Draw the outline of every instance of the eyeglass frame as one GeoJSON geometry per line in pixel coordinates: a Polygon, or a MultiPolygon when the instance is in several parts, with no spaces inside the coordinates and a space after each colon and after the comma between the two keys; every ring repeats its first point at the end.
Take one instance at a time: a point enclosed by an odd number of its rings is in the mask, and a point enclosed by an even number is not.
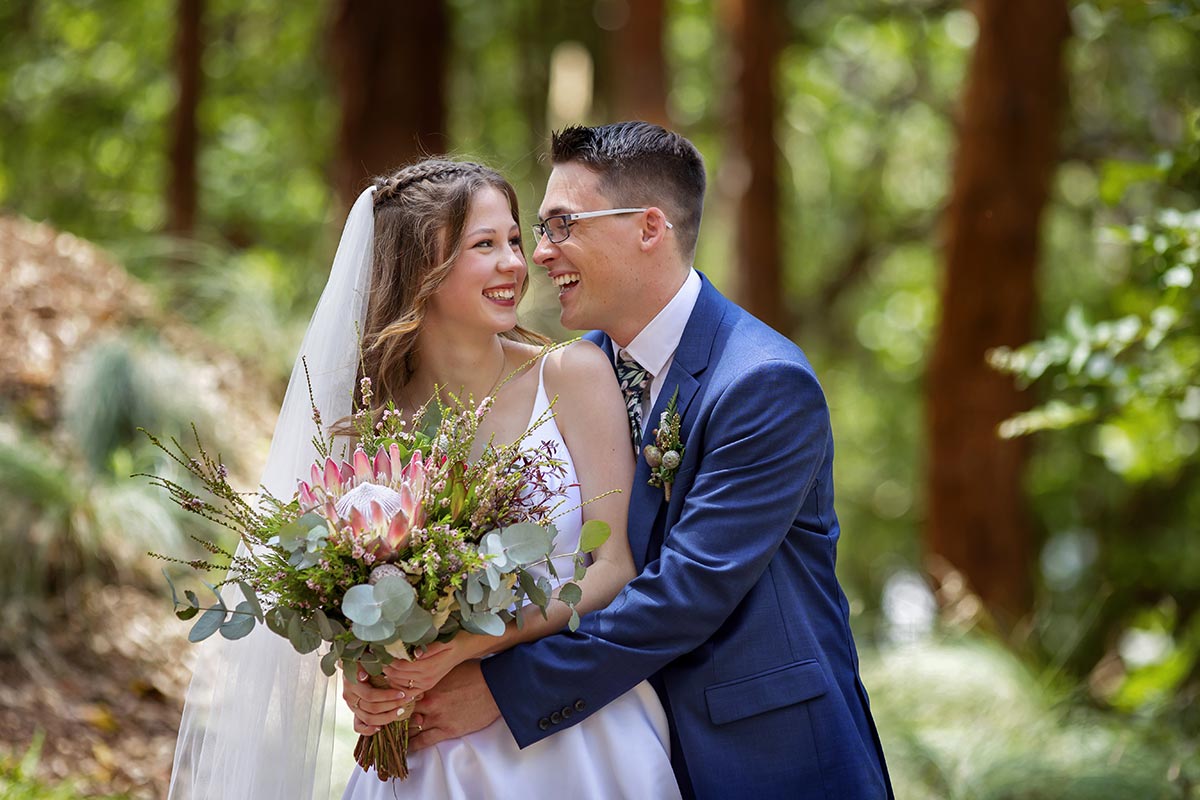
{"type": "MultiPolygon", "coordinates": [[[[614,215],[646,212],[649,208],[622,208],[552,215],[532,225],[532,231],[536,238],[539,243],[544,235],[553,244],[559,244],[569,239],[571,225],[578,220],[614,215]],[[551,229],[546,225],[552,219],[561,219],[566,229],[566,235],[556,241],[551,235],[551,229]]],[[[667,229],[673,229],[673,225],[670,221],[664,220],[667,229]]]]}

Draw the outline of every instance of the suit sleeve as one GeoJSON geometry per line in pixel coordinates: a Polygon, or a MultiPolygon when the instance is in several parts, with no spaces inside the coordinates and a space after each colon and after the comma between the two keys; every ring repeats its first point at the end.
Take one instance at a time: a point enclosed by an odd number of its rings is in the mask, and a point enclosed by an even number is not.
{"type": "Polygon", "coordinates": [[[704,448],[680,518],[667,535],[659,560],[651,562],[606,608],[587,615],[577,632],[563,632],[508,650],[482,662],[483,675],[516,741],[522,748],[580,721],[677,658],[696,649],[716,632],[758,581],[793,524],[827,454],[831,439],[827,405],[817,380],[804,364],[771,360],[745,371],[722,392],[705,424],[704,448]],[[557,711],[564,721],[548,726],[546,718],[557,711]]]}

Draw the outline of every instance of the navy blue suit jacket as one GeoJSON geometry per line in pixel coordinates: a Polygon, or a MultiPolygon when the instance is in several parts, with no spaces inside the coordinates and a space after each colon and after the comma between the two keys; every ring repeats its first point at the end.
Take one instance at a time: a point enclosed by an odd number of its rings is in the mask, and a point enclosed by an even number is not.
{"type": "MultiPolygon", "coordinates": [[[[648,678],[659,692],[672,726],[672,761],[686,798],[883,798],[892,796],[883,755],[860,677],[846,600],[834,573],[839,528],[833,504],[831,427],[825,397],[806,358],[795,345],[725,298],[706,279],[648,424],[643,444],[650,443],[661,412],[677,388],[685,451],[668,504],[661,489],[648,486],[648,464],[639,456],[631,497],[628,534],[639,575],[604,609],[586,615],[580,628],[517,647],[483,661],[484,677],[517,743],[524,747],[577,722],[648,678]]],[[[612,355],[612,342],[595,332],[588,337],[612,355]]]]}

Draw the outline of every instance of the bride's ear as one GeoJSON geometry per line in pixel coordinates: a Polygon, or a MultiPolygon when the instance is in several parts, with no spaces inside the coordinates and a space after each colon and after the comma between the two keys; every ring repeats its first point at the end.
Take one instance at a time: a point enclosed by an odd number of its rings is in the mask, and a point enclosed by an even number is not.
{"type": "Polygon", "coordinates": [[[666,240],[668,231],[673,227],[666,217],[662,210],[656,207],[650,207],[643,214],[643,220],[641,230],[640,247],[643,252],[647,252],[653,249],[666,240]]]}

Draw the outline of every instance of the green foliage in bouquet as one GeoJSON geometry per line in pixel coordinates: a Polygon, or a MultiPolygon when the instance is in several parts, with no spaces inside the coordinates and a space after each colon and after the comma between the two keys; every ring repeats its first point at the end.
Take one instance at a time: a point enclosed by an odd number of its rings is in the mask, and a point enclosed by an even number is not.
{"type": "MultiPolygon", "coordinates": [[[[480,403],[435,397],[407,421],[393,403],[371,416],[372,386],[365,377],[360,386],[361,402],[347,424],[312,440],[318,456],[292,498],[283,501],[265,491],[247,496],[230,486],[226,467],[197,441],[193,457],[173,438],[170,447],[148,433],[152,442],[195,478],[210,496],[206,499],[173,480],[149,475],[179,506],[236,532],[243,546],[235,554],[204,540],[205,549],[227,563],[160,557],[201,571],[229,569],[221,584],[207,584],[216,601],[206,606],[195,592],[171,590],[178,618],[194,621],[189,638],[198,642],[218,633],[230,640],[246,636],[261,622],[304,655],[327,645],[320,666],[332,676],[340,663],[350,676],[358,664],[376,681],[392,658],[410,659],[417,647],[452,638],[459,630],[500,636],[527,601],[546,613],[551,599],[571,607],[570,627],[578,627],[579,583],[563,582],[555,595],[550,579],[531,570],[539,566],[558,578],[551,556],[557,531],[552,520],[561,513],[564,467],[551,443],[532,444],[528,438],[553,412],[547,409],[514,443],[499,446],[492,440],[472,459],[481,424],[493,404],[490,396],[480,403]],[[349,440],[355,448],[339,461],[332,456],[336,445],[349,440]]],[[[406,723],[386,740],[355,751],[362,766],[375,766],[380,777],[405,777],[406,723]]],[[[586,555],[608,539],[609,525],[592,519],[583,528],[579,545],[571,555],[575,582],[585,575],[586,555]]],[[[322,432],[320,416],[314,407],[314,424],[322,432]]]]}

